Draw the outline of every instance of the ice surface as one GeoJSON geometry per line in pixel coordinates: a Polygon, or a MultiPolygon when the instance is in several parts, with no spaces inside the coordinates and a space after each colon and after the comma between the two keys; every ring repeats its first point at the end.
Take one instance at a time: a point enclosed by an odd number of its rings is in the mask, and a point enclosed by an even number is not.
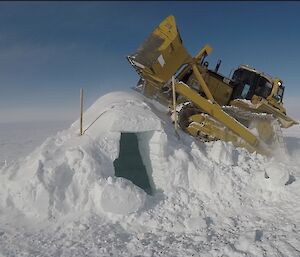
{"type": "Polygon", "coordinates": [[[180,139],[175,135],[173,126],[164,108],[153,101],[148,101],[136,93],[115,92],[101,97],[84,114],[84,136],[78,136],[78,120],[71,127],[50,137],[25,158],[10,163],[0,170],[0,254],[7,256],[268,256],[299,256],[300,248],[299,226],[300,222],[300,206],[299,177],[300,129],[296,127],[293,133],[285,136],[289,152],[285,160],[277,161],[275,157],[269,159],[222,142],[202,143],[179,131],[180,139]],[[149,195],[129,181],[115,176],[113,162],[119,156],[120,136],[122,132],[137,133],[138,145],[153,191],[153,195],[149,195]]]}

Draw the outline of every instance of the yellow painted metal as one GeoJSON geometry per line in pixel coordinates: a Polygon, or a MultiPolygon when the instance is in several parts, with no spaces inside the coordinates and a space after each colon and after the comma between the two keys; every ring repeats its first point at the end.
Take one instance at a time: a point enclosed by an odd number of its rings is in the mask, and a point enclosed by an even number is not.
{"type": "Polygon", "coordinates": [[[177,29],[174,16],[169,16],[164,20],[162,21],[156,29],[152,32],[150,36],[138,50],[136,54],[136,61],[145,67],[140,70],[147,79],[147,77],[153,80],[153,79],[161,83],[168,81],[176,72],[183,64],[191,60],[190,56],[182,44],[180,36],[177,29]]]}
{"type": "Polygon", "coordinates": [[[195,136],[199,135],[199,133],[204,132],[205,135],[209,135],[211,138],[216,139],[220,139],[226,141],[230,141],[236,144],[239,140],[240,141],[238,136],[227,129],[223,125],[219,124],[214,120],[209,117],[202,114],[194,114],[196,115],[192,115],[189,119],[190,123],[187,129],[189,132],[195,136]]]}
{"type": "Polygon", "coordinates": [[[177,115],[176,106],[177,106],[176,102],[176,98],[175,83],[175,79],[173,75],[172,77],[172,91],[173,105],[174,119],[175,133],[178,137],[178,130],[177,132],[178,127],[177,120],[177,115]]]}
{"type": "Polygon", "coordinates": [[[244,126],[236,120],[224,112],[218,104],[209,102],[205,98],[201,96],[194,90],[185,84],[181,82],[176,84],[176,92],[182,95],[191,101],[199,108],[216,119],[216,120],[220,122],[233,131],[248,143],[254,147],[258,146],[259,142],[255,135],[252,133],[244,126]]]}
{"type": "Polygon", "coordinates": [[[226,105],[232,105],[252,112],[273,114],[279,121],[284,128],[298,123],[286,115],[286,112],[281,101],[276,100],[274,96],[277,95],[279,79],[274,79],[273,84],[273,88],[270,96],[265,99],[254,95],[251,101],[238,100],[230,101],[232,96],[233,88],[228,79],[208,70],[206,67],[201,64],[205,57],[212,52],[212,48],[207,44],[192,58],[183,46],[176,24],[174,16],[169,16],[159,24],[144,43],[133,56],[134,67],[144,80],[144,94],[149,97],[154,96],[159,101],[163,100],[169,104],[175,99],[174,95],[164,94],[163,89],[172,89],[171,76],[176,76],[177,80],[186,82],[176,83],[175,88],[180,97],[177,102],[181,102],[187,100],[192,102],[201,110],[211,116],[204,119],[196,115],[190,116],[191,122],[187,129],[190,134],[194,135],[201,133],[226,141],[230,141],[237,145],[245,147],[250,150],[256,150],[260,152],[265,152],[260,139],[268,140],[272,138],[273,132],[269,124],[262,122],[256,128],[261,137],[258,137],[236,119],[222,110],[221,106],[226,105]],[[206,98],[201,95],[205,94],[206,98]]]}
{"type": "Polygon", "coordinates": [[[212,101],[213,103],[214,101],[214,99],[208,87],[200,73],[196,64],[197,63],[193,63],[192,66],[193,71],[195,76],[200,84],[200,85],[208,99],[212,101]]]}
{"type": "Polygon", "coordinates": [[[194,59],[197,63],[203,56],[206,56],[210,54],[211,53],[213,49],[210,45],[206,44],[195,56],[194,59]]]}
{"type": "MultiPolygon", "coordinates": [[[[222,106],[224,105],[228,105],[230,101],[232,95],[233,89],[227,82],[226,84],[226,78],[224,82],[223,79],[216,75],[212,75],[208,70],[202,66],[197,65],[199,71],[215,101],[220,105],[222,106]]],[[[194,76],[193,74],[191,77],[194,76]]],[[[185,83],[188,84],[189,86],[189,83],[185,83]]]]}
{"type": "MultiPolygon", "coordinates": [[[[193,63],[197,64],[198,61],[205,56],[209,55],[212,51],[212,47],[207,44],[198,52],[194,58],[190,58],[183,70],[178,74],[177,79],[180,80],[181,80],[186,73],[190,70],[191,70],[191,63],[193,63]]],[[[198,68],[199,70],[199,66],[197,66],[198,68]]]]}
{"type": "Polygon", "coordinates": [[[275,97],[276,96],[279,89],[279,83],[281,83],[281,80],[277,78],[276,77],[273,81],[272,89],[271,93],[267,98],[267,100],[268,104],[274,107],[280,112],[284,114],[287,112],[283,106],[283,105],[282,101],[278,101],[275,97]]]}
{"type": "MultiPolygon", "coordinates": [[[[257,152],[264,155],[271,155],[271,151],[267,148],[259,145],[259,147],[251,145],[244,140],[233,131],[224,126],[223,124],[218,122],[208,115],[206,115],[202,114],[195,114],[189,117],[189,121],[190,123],[186,129],[188,133],[195,137],[205,138],[209,141],[214,140],[220,140],[228,142],[231,142],[234,146],[246,148],[250,152],[257,152]]],[[[259,138],[265,142],[270,144],[274,143],[273,138],[274,134],[273,133],[272,125],[267,122],[269,121],[260,121],[255,125],[255,127],[259,133],[259,138]]]]}
{"type": "Polygon", "coordinates": [[[252,101],[252,103],[247,102],[243,100],[237,99],[234,100],[230,102],[230,105],[235,106],[242,109],[257,113],[263,113],[272,114],[279,122],[281,126],[281,127],[286,128],[290,127],[293,125],[299,124],[299,123],[291,118],[287,115],[283,113],[278,109],[270,105],[268,101],[265,99],[259,98],[259,100],[252,101]]]}
{"type": "Polygon", "coordinates": [[[219,125],[216,121],[211,118],[207,116],[203,116],[203,114],[196,114],[194,115],[193,115],[189,118],[190,122],[191,122],[187,128],[188,133],[195,137],[202,136],[204,135],[207,136],[208,140],[220,140],[233,143],[234,146],[239,147],[243,147],[247,149],[251,152],[257,151],[261,153],[266,153],[260,149],[258,149],[248,144],[232,131],[223,126],[220,122],[219,125]]]}

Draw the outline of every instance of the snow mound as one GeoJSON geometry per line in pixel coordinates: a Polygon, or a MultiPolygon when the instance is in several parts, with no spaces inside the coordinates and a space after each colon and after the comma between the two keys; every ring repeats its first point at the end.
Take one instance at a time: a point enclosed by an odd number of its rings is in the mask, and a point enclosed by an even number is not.
{"type": "Polygon", "coordinates": [[[252,155],[243,150],[235,151],[232,145],[220,141],[206,144],[205,148],[185,134],[181,134],[181,140],[175,139],[172,125],[165,122],[167,110],[155,108],[152,102],[148,102],[141,96],[135,93],[114,92],[103,96],[90,107],[84,114],[85,131],[83,137],[78,135],[79,120],[68,129],[47,140],[27,158],[2,170],[0,202],[2,209],[15,208],[26,215],[46,218],[54,218],[73,212],[93,210],[98,213],[107,212],[125,215],[139,210],[144,206],[146,199],[145,192],[126,179],[116,178],[113,162],[119,156],[121,133],[136,133],[139,141],[139,148],[152,187],[155,192],[163,191],[166,195],[175,193],[180,188],[208,195],[217,193],[225,197],[231,198],[239,190],[240,184],[244,183],[243,178],[248,177],[247,185],[260,174],[267,174],[274,186],[284,185],[288,180],[289,175],[288,171],[284,171],[284,167],[273,164],[262,164],[267,161],[261,156],[252,155]]]}
{"type": "MultiPolygon", "coordinates": [[[[255,153],[251,154],[240,148],[235,148],[229,143],[219,142],[202,143],[180,131],[178,140],[168,116],[166,108],[135,93],[114,92],[100,98],[84,113],[84,135],[79,136],[79,121],[74,122],[69,129],[60,132],[49,138],[26,158],[1,169],[0,176],[0,210],[2,214],[17,213],[36,220],[58,220],[70,215],[78,215],[84,217],[92,212],[97,218],[112,221],[127,231],[155,233],[153,240],[162,233],[199,233],[194,248],[200,247],[199,240],[204,243],[198,253],[212,252],[212,256],[219,256],[223,253],[234,257],[236,252],[252,256],[261,256],[267,246],[263,245],[262,238],[271,242],[274,230],[278,230],[278,241],[281,233],[285,233],[290,218],[296,224],[300,223],[299,217],[293,213],[295,208],[299,210],[299,168],[288,156],[286,162],[279,162],[273,158],[269,159],[255,153]],[[116,177],[114,162],[120,155],[121,133],[135,133],[138,143],[138,149],[151,186],[152,195],[148,194],[133,182],[125,178],[116,177]],[[282,206],[283,212],[276,206],[282,206]]],[[[180,251],[184,255],[193,255],[195,251],[187,251],[184,246],[180,251]]],[[[149,251],[163,247],[159,245],[149,245],[149,251]]],[[[166,255],[175,256],[174,250],[169,249],[166,255]]],[[[180,237],[174,240],[192,242],[186,238],[180,237]]],[[[289,233],[294,237],[296,232],[290,226],[289,233]]],[[[137,242],[130,241],[130,247],[137,247],[137,242]]],[[[293,250],[287,250],[288,256],[293,256],[293,250]]],[[[165,244],[169,242],[160,238],[165,244]]],[[[115,254],[122,255],[123,251],[115,254]]],[[[128,152],[132,152],[128,145],[128,152]]],[[[135,254],[128,248],[128,252],[135,254]]]]}
{"type": "Polygon", "coordinates": [[[77,121],[67,130],[60,132],[55,136],[47,139],[42,145],[26,158],[19,162],[2,169],[0,182],[1,186],[0,201],[2,209],[14,208],[29,216],[54,218],[67,213],[88,210],[116,212],[123,214],[138,210],[143,204],[145,196],[144,190],[139,190],[133,184],[128,186],[128,181],[122,180],[112,180],[108,185],[107,178],[115,176],[113,162],[118,157],[120,132],[139,132],[158,131],[162,129],[161,121],[137,95],[133,94],[116,92],[102,97],[89,108],[84,114],[85,132],[83,136],[78,136],[78,127],[79,121],[77,121]],[[114,201],[115,208],[107,202],[114,201]]]}

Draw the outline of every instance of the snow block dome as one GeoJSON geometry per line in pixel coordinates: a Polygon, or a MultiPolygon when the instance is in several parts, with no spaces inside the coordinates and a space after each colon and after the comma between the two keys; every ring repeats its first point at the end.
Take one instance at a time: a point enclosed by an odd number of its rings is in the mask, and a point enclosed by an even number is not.
{"type": "MultiPolygon", "coordinates": [[[[49,218],[76,211],[92,209],[99,212],[104,211],[124,214],[137,211],[143,206],[146,193],[129,180],[115,177],[114,161],[118,158],[120,149],[120,140],[122,133],[134,133],[138,139],[139,152],[143,152],[142,156],[149,156],[145,153],[150,150],[145,144],[155,135],[160,138],[162,131],[161,120],[152,112],[150,107],[143,101],[142,97],[135,93],[115,92],[103,96],[90,107],[84,114],[84,135],[79,136],[79,119],[67,130],[60,132],[55,136],[48,139],[28,157],[6,168],[2,172],[0,202],[3,208],[16,208],[29,215],[35,215],[49,218]]],[[[151,168],[146,168],[150,163],[150,159],[141,156],[144,172],[151,172],[151,168]]],[[[153,187],[153,180],[146,182],[153,187]]],[[[148,179],[148,174],[143,174],[148,179]]]]}

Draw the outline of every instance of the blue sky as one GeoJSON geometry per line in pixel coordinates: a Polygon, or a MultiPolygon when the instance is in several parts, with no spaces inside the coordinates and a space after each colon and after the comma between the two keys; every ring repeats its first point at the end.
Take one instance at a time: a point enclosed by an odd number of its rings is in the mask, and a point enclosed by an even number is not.
{"type": "Polygon", "coordinates": [[[221,73],[228,75],[231,69],[242,63],[249,64],[270,74],[281,78],[286,84],[286,104],[292,110],[287,113],[298,114],[300,90],[299,66],[300,54],[300,3],[296,2],[194,2],[189,2],[0,2],[0,116],[2,122],[32,120],[77,119],[79,90],[82,86],[85,90],[85,108],[93,103],[97,98],[105,93],[116,90],[127,90],[136,85],[138,76],[127,62],[125,57],[136,49],[160,21],[170,14],[174,14],[186,48],[194,55],[204,44],[209,43],[214,49],[213,54],[208,59],[213,68],[218,58],[222,59],[221,73]]]}

